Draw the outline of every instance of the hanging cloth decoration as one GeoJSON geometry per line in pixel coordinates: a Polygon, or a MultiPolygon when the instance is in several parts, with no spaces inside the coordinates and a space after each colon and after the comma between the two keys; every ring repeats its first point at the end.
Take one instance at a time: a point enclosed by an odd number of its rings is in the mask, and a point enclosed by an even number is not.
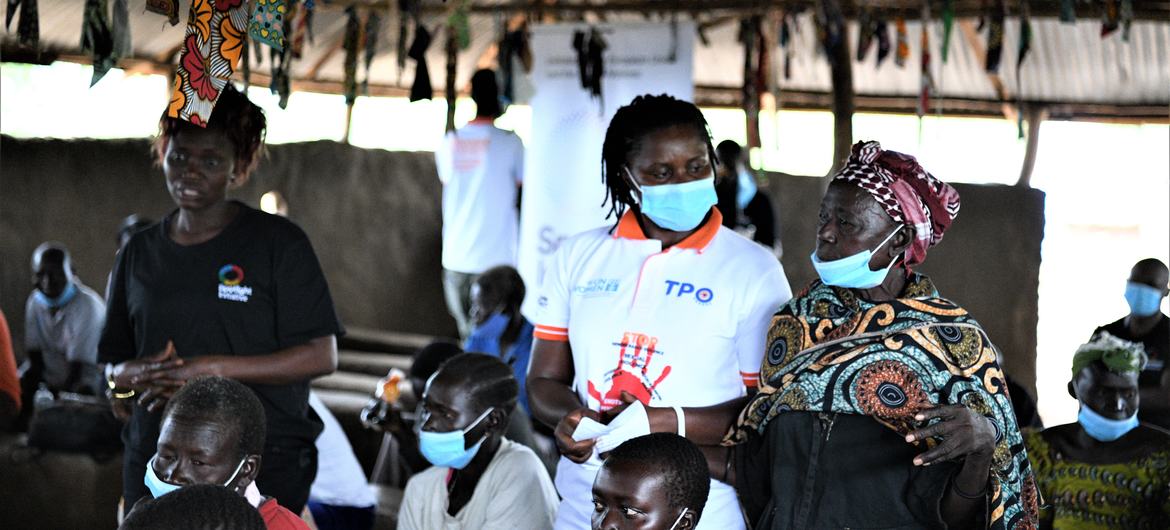
{"type": "Polygon", "coordinates": [[[179,24],[179,0],[146,0],[145,5],[145,10],[167,17],[169,23],[173,26],[179,24]]]}
{"type": "Polygon", "coordinates": [[[465,50],[469,48],[471,43],[471,31],[469,22],[468,7],[468,0],[463,0],[448,17],[447,22],[449,30],[453,32],[453,35],[456,39],[459,50],[465,50]]]}
{"type": "Polygon", "coordinates": [[[357,84],[356,80],[359,50],[361,45],[361,25],[356,8],[352,5],[346,8],[347,21],[345,29],[343,45],[345,53],[344,64],[344,93],[346,105],[351,106],[355,103],[357,92],[357,84]]]}
{"type": "Polygon", "coordinates": [[[245,34],[242,39],[242,49],[240,67],[243,83],[243,93],[247,94],[250,87],[250,81],[251,71],[250,64],[251,60],[250,41],[245,34]]]}
{"type": "Polygon", "coordinates": [[[445,49],[447,62],[446,67],[445,85],[446,113],[446,120],[445,131],[450,132],[455,130],[455,113],[457,93],[456,88],[457,63],[459,47],[459,30],[454,26],[449,24],[447,28],[447,37],[445,43],[445,49]]]}
{"type": "Polygon", "coordinates": [[[590,28],[588,33],[582,30],[575,31],[572,44],[577,54],[579,75],[582,88],[588,90],[590,94],[600,100],[602,95],[601,81],[604,74],[603,53],[608,45],[597,28],[590,28]]]}
{"type": "Polygon", "coordinates": [[[214,4],[208,0],[192,0],[190,15],[177,68],[174,76],[167,116],[189,121],[204,128],[220,94],[233,74],[243,50],[243,39],[247,29],[248,17],[246,1],[223,1],[214,4]]]}
{"type": "Polygon", "coordinates": [[[266,44],[277,50],[283,50],[285,42],[285,25],[284,21],[288,11],[288,0],[255,0],[255,4],[248,27],[248,34],[253,41],[266,44]]]}
{"type": "MultiPolygon", "coordinates": [[[[269,46],[271,74],[270,92],[278,96],[278,104],[281,109],[286,109],[291,92],[291,71],[292,51],[290,45],[279,48],[269,46]]],[[[295,16],[296,4],[293,2],[288,4],[289,10],[281,18],[281,26],[280,31],[285,35],[291,34],[293,20],[295,16]]]]}
{"type": "Polygon", "coordinates": [[[21,44],[31,47],[36,48],[39,41],[39,22],[37,0],[8,0],[6,18],[6,29],[10,28],[11,23],[19,10],[20,18],[17,30],[18,39],[21,44]]]}
{"type": "Polygon", "coordinates": [[[111,27],[111,31],[113,42],[113,56],[120,58],[132,56],[131,37],[127,0],[114,0],[112,14],[111,27]]]}
{"type": "Polygon", "coordinates": [[[1102,25],[1100,35],[1103,38],[1113,33],[1119,26],[1119,20],[1120,16],[1118,2],[1117,0],[1104,0],[1102,8],[1102,25]]]}
{"type": "Polygon", "coordinates": [[[296,59],[302,58],[304,47],[306,40],[311,44],[313,41],[313,34],[312,25],[314,10],[308,2],[293,11],[295,11],[291,17],[293,19],[291,36],[288,40],[292,49],[292,57],[296,59]]]}
{"type": "Polygon", "coordinates": [[[589,89],[589,69],[588,46],[588,34],[583,30],[576,30],[573,35],[572,46],[576,53],[578,66],[579,82],[582,88],[589,89]]]}
{"type": "Polygon", "coordinates": [[[943,24],[943,40],[941,48],[941,59],[943,65],[947,64],[949,57],[949,52],[951,39],[954,23],[954,11],[953,0],[945,0],[943,6],[942,18],[943,24]]]}
{"type": "Polygon", "coordinates": [[[891,50],[891,42],[889,32],[889,26],[887,22],[883,20],[879,20],[876,27],[875,33],[878,44],[877,57],[877,66],[879,67],[888,56],[891,50]]]}
{"type": "Polygon", "coordinates": [[[398,22],[399,22],[396,52],[396,59],[399,85],[401,82],[401,77],[406,65],[406,60],[408,56],[408,46],[409,22],[412,18],[417,26],[419,23],[417,0],[398,0],[398,22]]]}
{"type": "Polygon", "coordinates": [[[1075,4],[1077,0],[1061,0],[1060,18],[1059,18],[1062,23],[1075,23],[1076,19],[1076,11],[1075,4]]]}
{"type": "Polygon", "coordinates": [[[904,18],[900,17],[895,19],[896,35],[897,40],[895,54],[895,64],[900,68],[904,67],[909,57],[908,34],[904,18]]]}
{"type": "Polygon", "coordinates": [[[996,73],[998,72],[1003,50],[1005,9],[1003,0],[996,0],[996,6],[990,18],[989,25],[989,32],[985,66],[986,72],[996,73]]]}
{"type": "Polygon", "coordinates": [[[856,61],[863,62],[873,43],[878,24],[878,20],[873,15],[869,9],[863,6],[859,8],[858,19],[859,34],[858,35],[858,44],[856,54],[856,61]]]}
{"type": "Polygon", "coordinates": [[[924,2],[922,16],[920,62],[920,85],[917,109],[917,115],[920,119],[929,112],[930,98],[934,90],[934,82],[931,70],[931,55],[928,29],[931,21],[929,2],[924,2]]]}
{"type": "Polygon", "coordinates": [[[780,26],[779,43],[784,52],[784,56],[783,75],[786,80],[791,79],[791,63],[792,57],[791,34],[791,28],[789,20],[791,15],[785,12],[781,20],[780,26]]]}
{"type": "Polygon", "coordinates": [[[80,50],[91,53],[93,69],[90,86],[95,85],[116,64],[117,58],[114,54],[114,42],[107,16],[108,8],[107,0],[87,0],[84,9],[81,33],[80,50]]]}
{"type": "Polygon", "coordinates": [[[415,29],[413,41],[406,56],[416,61],[415,76],[410,92],[410,102],[433,98],[433,90],[430,80],[426,57],[426,51],[430,44],[432,39],[430,34],[422,24],[418,24],[415,29]]]}
{"type": "Polygon", "coordinates": [[[361,91],[363,95],[369,96],[369,82],[372,62],[376,54],[380,31],[381,18],[376,11],[370,11],[365,24],[363,49],[364,47],[364,59],[365,77],[361,85],[361,91]]]}
{"type": "Polygon", "coordinates": [[[1122,31],[1122,40],[1125,42],[1129,42],[1131,28],[1133,17],[1133,5],[1132,0],[1121,0],[1120,9],[1120,13],[1119,13],[1122,31]]]}

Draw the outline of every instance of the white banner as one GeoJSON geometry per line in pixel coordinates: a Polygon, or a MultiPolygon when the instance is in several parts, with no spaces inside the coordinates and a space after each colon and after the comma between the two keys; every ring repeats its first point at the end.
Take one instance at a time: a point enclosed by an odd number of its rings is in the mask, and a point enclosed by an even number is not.
{"type": "MultiPolygon", "coordinates": [[[[606,219],[607,207],[601,207],[606,196],[601,174],[601,149],[607,127],[616,110],[642,94],[668,94],[690,101],[693,97],[692,59],[695,30],[692,23],[679,21],[676,26],[666,23],[562,24],[537,26],[532,29],[533,70],[532,124],[530,145],[526,146],[527,157],[521,209],[518,267],[530,294],[536,292],[543,278],[546,264],[562,240],[583,231],[613,223],[614,219],[606,219]],[[602,93],[600,101],[581,86],[576,50],[573,46],[574,31],[581,30],[587,33],[596,27],[604,37],[602,93]]],[[[527,296],[523,313],[529,315],[534,296],[527,296]]]]}

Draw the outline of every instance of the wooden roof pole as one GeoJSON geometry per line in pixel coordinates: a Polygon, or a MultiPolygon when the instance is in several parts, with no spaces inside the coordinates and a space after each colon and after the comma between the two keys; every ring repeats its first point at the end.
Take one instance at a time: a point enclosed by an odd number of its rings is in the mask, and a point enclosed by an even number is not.
{"type": "Polygon", "coordinates": [[[1037,154],[1038,143],[1038,139],[1041,123],[1047,118],[1048,112],[1046,107],[1038,105],[1029,105],[1025,107],[1025,118],[1028,123],[1026,149],[1025,156],[1023,161],[1020,175],[1016,185],[1022,187],[1030,187],[1030,182],[1037,154]]]}

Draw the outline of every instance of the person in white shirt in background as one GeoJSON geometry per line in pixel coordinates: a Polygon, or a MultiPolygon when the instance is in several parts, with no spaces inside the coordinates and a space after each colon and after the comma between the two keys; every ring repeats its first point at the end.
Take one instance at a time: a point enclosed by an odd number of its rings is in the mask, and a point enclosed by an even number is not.
{"type": "Polygon", "coordinates": [[[417,423],[420,453],[434,466],[413,476],[406,486],[398,516],[398,530],[546,530],[552,527],[557,511],[557,494],[541,461],[532,450],[504,438],[510,415],[517,405],[518,386],[511,368],[494,356],[476,353],[464,353],[451,358],[430,378],[422,397],[422,412],[417,423]]]}
{"type": "Polygon", "coordinates": [[[307,505],[319,530],[368,530],[373,528],[376,517],[376,497],[344,431],[337,420],[315,392],[309,391],[309,405],[322,420],[324,427],[315,444],[318,452],[318,472],[311,486],[307,505]]]}
{"type": "Polygon", "coordinates": [[[727,482],[729,448],[718,445],[757,385],[768,326],[774,314],[792,295],[779,261],[767,250],[721,225],[714,182],[715,152],[703,114],[693,104],[667,96],[642,95],[617,111],[608,128],[602,150],[603,172],[616,225],[575,235],[560,245],[537,292],[534,344],[528,377],[529,404],[534,417],[553,428],[561,455],[555,482],[562,500],[555,527],[559,530],[587,528],[594,510],[591,489],[601,464],[597,452],[631,437],[656,432],[678,433],[698,445],[707,457],[711,479],[709,495],[698,529],[736,530],[746,528],[735,491],[727,482]],[[607,424],[624,411],[631,413],[618,437],[577,439],[572,435],[584,417],[607,424]]]}
{"type": "Polygon", "coordinates": [[[59,243],[47,242],[38,246],[33,254],[31,263],[34,287],[26,302],[25,325],[25,350],[28,358],[21,374],[22,403],[26,404],[22,411],[20,424],[26,425],[32,414],[35,393],[42,384],[55,394],[62,391],[101,396],[105,388],[102,372],[97,363],[97,348],[105,318],[105,304],[102,297],[85,285],[74,275],[70,255],[67,249],[59,243]]]}
{"type": "Polygon", "coordinates": [[[518,193],[523,180],[524,150],[522,142],[513,132],[498,128],[492,123],[502,112],[495,72],[486,69],[475,72],[471,81],[471,96],[477,107],[476,118],[463,127],[448,133],[436,152],[436,169],[443,186],[442,208],[443,220],[443,236],[442,259],[444,292],[449,310],[457,324],[461,339],[467,339],[473,326],[470,317],[470,289],[477,275],[492,267],[500,265],[516,265],[518,230],[518,193]]]}

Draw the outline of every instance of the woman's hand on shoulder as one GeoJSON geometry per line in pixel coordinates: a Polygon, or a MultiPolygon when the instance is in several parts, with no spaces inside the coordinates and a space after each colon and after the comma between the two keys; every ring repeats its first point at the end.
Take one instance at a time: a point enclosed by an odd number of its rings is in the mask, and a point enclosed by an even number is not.
{"type": "Polygon", "coordinates": [[[588,460],[592,454],[595,441],[591,439],[579,441],[574,440],[572,436],[573,432],[582,419],[587,417],[596,421],[601,422],[601,416],[591,409],[583,407],[571,411],[563,417],[557,425],[555,431],[555,439],[560,452],[568,459],[579,464],[588,460]]]}
{"type": "Polygon", "coordinates": [[[942,420],[934,424],[917,429],[906,436],[907,443],[934,437],[938,442],[933,448],[915,457],[914,465],[929,465],[937,462],[970,458],[984,459],[990,462],[995,449],[996,429],[988,418],[962,405],[942,405],[918,412],[914,418],[924,424],[936,418],[942,420]]]}

